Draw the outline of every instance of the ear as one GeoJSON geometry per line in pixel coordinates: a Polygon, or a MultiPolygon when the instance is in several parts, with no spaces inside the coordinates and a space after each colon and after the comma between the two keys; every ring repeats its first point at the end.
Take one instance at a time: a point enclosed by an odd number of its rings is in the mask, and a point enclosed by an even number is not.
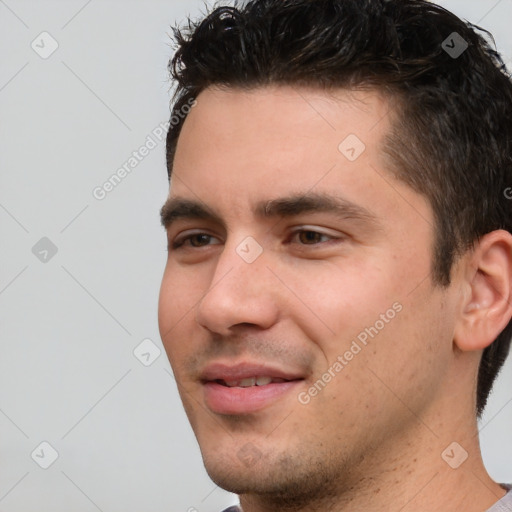
{"type": "Polygon", "coordinates": [[[484,235],[475,246],[466,263],[464,282],[467,292],[463,300],[462,311],[455,328],[454,341],[460,350],[465,351],[483,350],[493,342],[509,322],[512,316],[512,234],[503,230],[497,230],[484,235]]]}

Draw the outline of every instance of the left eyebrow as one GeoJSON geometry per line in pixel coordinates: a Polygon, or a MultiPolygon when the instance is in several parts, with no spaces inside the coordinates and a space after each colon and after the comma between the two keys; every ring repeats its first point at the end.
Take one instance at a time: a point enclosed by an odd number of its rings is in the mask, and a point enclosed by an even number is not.
{"type": "Polygon", "coordinates": [[[316,193],[311,192],[303,194],[297,194],[292,196],[260,202],[256,205],[255,211],[257,216],[264,218],[281,217],[290,217],[297,216],[304,213],[311,213],[320,212],[331,213],[342,219],[351,219],[360,221],[377,226],[381,226],[377,216],[365,208],[339,196],[335,196],[324,193],[316,193]]]}
{"type": "MultiPolygon", "coordinates": [[[[367,226],[380,229],[382,226],[376,215],[367,209],[344,198],[323,193],[309,193],[299,194],[258,202],[254,210],[255,216],[261,218],[288,218],[307,213],[330,213],[344,220],[354,220],[367,226]]],[[[167,200],[161,210],[161,223],[167,229],[175,222],[180,219],[198,219],[211,221],[225,227],[225,221],[209,207],[201,202],[178,197],[174,197],[167,200]]]]}

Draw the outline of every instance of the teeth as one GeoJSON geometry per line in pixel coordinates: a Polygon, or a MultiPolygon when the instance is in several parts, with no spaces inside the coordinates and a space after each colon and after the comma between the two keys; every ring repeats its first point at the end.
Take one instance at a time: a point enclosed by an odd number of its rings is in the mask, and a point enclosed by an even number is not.
{"type": "Polygon", "coordinates": [[[256,378],[255,377],[251,377],[251,378],[242,379],[240,382],[239,386],[242,387],[250,387],[254,386],[256,382],[256,378]]]}
{"type": "Polygon", "coordinates": [[[256,385],[258,386],[262,386],[270,384],[272,382],[272,378],[270,377],[257,377],[256,380],[256,385]]]}
{"type": "Polygon", "coordinates": [[[266,376],[257,376],[259,377],[254,377],[242,379],[243,380],[224,381],[225,385],[229,387],[251,387],[256,385],[261,386],[267,385],[271,383],[276,383],[285,382],[285,379],[277,378],[273,378],[266,376]]]}

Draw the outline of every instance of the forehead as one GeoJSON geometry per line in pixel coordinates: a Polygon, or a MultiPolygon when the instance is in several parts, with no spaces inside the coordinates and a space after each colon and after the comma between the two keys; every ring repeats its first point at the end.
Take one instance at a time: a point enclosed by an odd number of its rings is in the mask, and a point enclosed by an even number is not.
{"type": "Polygon", "coordinates": [[[391,128],[389,101],[375,91],[320,90],[285,86],[274,86],[248,90],[209,88],[199,95],[197,102],[184,123],[178,143],[171,180],[171,195],[195,200],[224,211],[226,215],[241,215],[257,202],[313,192],[321,194],[340,194],[347,200],[360,205],[378,216],[384,215],[386,209],[397,209],[397,188],[404,185],[397,183],[390,187],[391,174],[387,172],[381,141],[391,128]]]}
{"type": "MultiPolygon", "coordinates": [[[[251,148],[250,143],[265,145],[266,151],[291,150],[298,155],[304,139],[323,139],[338,158],[338,145],[348,134],[356,135],[371,149],[389,128],[390,109],[387,99],[376,91],[360,91],[340,89],[329,90],[286,86],[268,86],[248,90],[242,89],[211,87],[202,92],[197,99],[196,105],[186,119],[178,143],[178,154],[181,146],[186,146],[191,132],[197,148],[204,150],[218,143],[230,143],[230,153],[240,149],[247,151],[251,148]],[[203,140],[196,140],[201,134],[209,137],[203,140]],[[243,142],[243,147],[238,146],[237,142],[243,142]]],[[[312,150],[308,144],[305,149],[312,150]]]]}

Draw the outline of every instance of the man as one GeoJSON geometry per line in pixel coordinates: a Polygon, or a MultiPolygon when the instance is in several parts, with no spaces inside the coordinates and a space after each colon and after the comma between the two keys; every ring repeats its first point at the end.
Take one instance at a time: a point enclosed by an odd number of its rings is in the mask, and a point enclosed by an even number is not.
{"type": "Polygon", "coordinates": [[[239,8],[220,7],[202,21],[177,34],[178,50],[170,66],[178,85],[167,142],[170,195],[161,212],[170,248],[158,306],[160,331],[189,420],[197,437],[208,474],[221,487],[238,494],[243,512],[362,511],[475,512],[512,510],[512,495],[486,473],[479,450],[477,422],[495,378],[508,353],[512,329],[512,85],[497,54],[477,30],[440,7],[423,0],[254,0],[239,8]]]}

